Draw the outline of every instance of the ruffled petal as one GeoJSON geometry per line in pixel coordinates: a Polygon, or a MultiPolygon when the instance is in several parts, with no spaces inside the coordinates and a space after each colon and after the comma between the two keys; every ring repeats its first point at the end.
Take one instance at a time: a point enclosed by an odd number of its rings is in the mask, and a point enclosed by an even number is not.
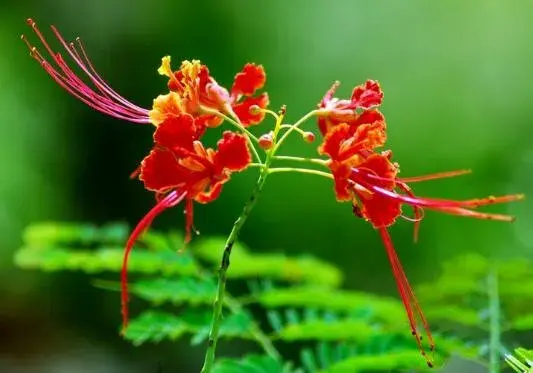
{"type": "Polygon", "coordinates": [[[234,113],[238,116],[241,122],[244,126],[248,126],[257,124],[261,122],[264,118],[265,114],[261,111],[256,114],[250,114],[250,106],[256,105],[263,109],[265,109],[269,104],[269,98],[267,93],[263,93],[256,97],[250,97],[237,104],[233,105],[233,109],[234,113]]]}
{"type": "MultiPolygon", "coordinates": [[[[379,193],[371,192],[362,193],[355,189],[361,201],[362,207],[361,212],[363,217],[367,219],[377,228],[391,226],[401,214],[401,202],[389,198],[379,193]]],[[[397,168],[385,157],[379,154],[373,154],[358,166],[358,169],[367,171],[379,178],[373,180],[372,184],[381,188],[392,191],[396,185],[395,180],[397,173],[397,168]]]]}
{"type": "Polygon", "coordinates": [[[179,115],[166,118],[157,128],[154,134],[154,140],[157,145],[170,149],[178,147],[184,148],[189,150],[193,150],[193,142],[199,138],[199,132],[196,126],[194,118],[188,114],[181,114],[179,115]]]}
{"type": "Polygon", "coordinates": [[[212,185],[211,186],[209,190],[199,193],[195,196],[195,200],[200,203],[205,204],[211,202],[219,197],[221,193],[223,185],[227,179],[226,177],[225,180],[223,180],[219,181],[212,185]]]}
{"type": "Polygon", "coordinates": [[[383,93],[378,82],[373,80],[367,80],[364,85],[360,85],[354,88],[351,98],[352,103],[355,108],[367,108],[381,105],[383,98],[383,93]]]}
{"type": "Polygon", "coordinates": [[[154,149],[145,157],[141,163],[140,178],[143,182],[146,189],[158,192],[163,192],[171,188],[184,184],[187,178],[189,171],[178,164],[174,154],[170,150],[154,149]]]}
{"type": "Polygon", "coordinates": [[[232,87],[231,92],[232,97],[238,97],[242,95],[247,96],[251,96],[259,89],[263,87],[266,81],[266,74],[264,69],[262,65],[258,65],[251,63],[247,63],[244,67],[241,72],[237,73],[235,77],[234,83],[232,87]]]}
{"type": "Polygon", "coordinates": [[[172,116],[176,116],[184,112],[184,109],[182,101],[179,95],[175,92],[171,92],[164,95],[160,95],[155,99],[153,101],[153,107],[149,114],[150,122],[157,126],[167,118],[167,117],[172,116]]]}
{"type": "Polygon", "coordinates": [[[218,149],[214,156],[213,162],[215,170],[215,174],[221,174],[224,170],[235,171],[240,171],[246,168],[251,161],[251,155],[248,147],[247,140],[244,136],[230,131],[225,131],[223,134],[223,138],[217,142],[218,149]]]}
{"type": "Polygon", "coordinates": [[[319,154],[327,155],[333,160],[338,161],[340,155],[342,143],[350,137],[351,133],[350,127],[347,123],[343,123],[331,128],[325,136],[323,142],[320,146],[318,150],[319,154]]]}

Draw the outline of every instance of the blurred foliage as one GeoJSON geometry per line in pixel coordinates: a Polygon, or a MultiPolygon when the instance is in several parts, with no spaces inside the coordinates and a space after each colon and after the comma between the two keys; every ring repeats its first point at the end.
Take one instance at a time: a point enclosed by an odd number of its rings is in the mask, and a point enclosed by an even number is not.
{"type": "MultiPolygon", "coordinates": [[[[300,344],[302,369],[306,372],[362,372],[405,368],[423,370],[427,368],[408,330],[403,307],[397,300],[364,293],[338,289],[343,276],[334,266],[312,257],[294,258],[279,254],[254,254],[241,243],[234,248],[231,270],[236,269],[229,278],[231,286],[234,282],[248,285],[248,291],[241,291],[236,296],[226,295],[225,313],[219,333],[222,339],[235,338],[256,341],[268,354],[273,352],[265,345],[279,342],[300,344]],[[271,330],[263,331],[260,313],[250,311],[250,306],[259,306],[271,330]]],[[[161,234],[152,230],[143,236],[131,254],[129,271],[137,276],[130,286],[131,293],[149,304],[149,308],[132,320],[123,336],[135,345],[166,340],[178,340],[189,334],[191,344],[196,345],[205,341],[209,334],[211,315],[211,304],[215,296],[216,286],[211,267],[216,261],[215,255],[224,245],[224,238],[211,238],[197,241],[188,251],[177,253],[172,249],[182,243],[182,237],[177,233],[161,234]]],[[[81,224],[44,223],[29,226],[24,235],[24,246],[16,253],[15,261],[21,268],[54,271],[77,270],[104,277],[107,272],[119,272],[122,264],[120,249],[112,246],[126,240],[128,231],[123,224],[110,224],[101,227],[81,224]]],[[[257,372],[292,372],[290,365],[281,364],[275,355],[263,357],[250,356],[241,361],[226,358],[220,361],[217,370],[240,365],[245,372],[248,366],[257,366],[257,372]]],[[[436,337],[439,348],[436,358],[440,365],[453,353],[472,358],[477,357],[477,349],[448,334],[436,337]]],[[[93,282],[95,286],[113,291],[121,290],[119,283],[103,278],[95,278],[93,282]]]]}
{"type": "MultiPolygon", "coordinates": [[[[25,273],[14,268],[10,261],[24,225],[47,218],[102,222],[110,220],[136,221],[153,203],[152,196],[127,177],[150,148],[152,129],[131,126],[92,112],[56,86],[31,58],[17,36],[29,32],[23,20],[31,15],[49,37],[48,24],[55,24],[68,40],[80,35],[99,73],[123,95],[146,108],[165,86],[155,71],[162,55],[171,54],[175,61],[186,58],[201,58],[221,83],[228,83],[247,60],[265,64],[268,74],[268,89],[274,108],[287,103],[291,119],[313,107],[334,79],[342,80],[341,95],[366,78],[379,79],[385,91],[384,113],[387,117],[390,144],[405,176],[459,168],[472,168],[475,173],[467,178],[416,185],[417,192],[430,196],[467,197],[533,191],[533,152],[529,135],[533,116],[529,98],[533,96],[533,46],[532,1],[518,0],[511,4],[495,0],[429,2],[421,0],[388,3],[341,0],[336,2],[272,1],[264,3],[236,0],[229,2],[160,0],[157,5],[141,0],[126,0],[80,2],[65,0],[53,1],[4,1],[0,5],[0,112],[0,158],[3,166],[0,181],[0,283],[3,347],[9,357],[23,361],[37,358],[38,373],[45,370],[53,351],[68,357],[72,339],[90,340],[92,345],[105,345],[105,355],[120,360],[120,367],[129,372],[151,370],[129,362],[134,360],[119,342],[112,342],[106,324],[116,321],[104,295],[81,308],[80,278],[25,273]]],[[[241,238],[259,252],[273,249],[290,254],[306,253],[327,259],[338,266],[346,276],[346,288],[394,293],[390,271],[375,233],[363,221],[355,221],[348,206],[336,204],[330,183],[300,175],[282,175],[271,179],[241,238]]],[[[416,248],[411,244],[410,225],[402,222],[393,229],[395,243],[411,279],[428,278],[443,259],[474,248],[501,258],[529,253],[533,247],[533,198],[501,209],[519,217],[513,225],[464,220],[428,213],[416,248]]],[[[235,177],[215,204],[196,210],[196,224],[206,236],[226,234],[250,188],[251,174],[235,177]]],[[[171,211],[156,222],[160,226],[173,228],[182,224],[180,211],[171,211]]],[[[316,147],[294,141],[288,146],[290,152],[315,154],[316,147]]],[[[97,370],[121,371],[104,362],[97,370]]],[[[186,358],[176,369],[187,371],[186,358]]],[[[474,321],[474,312],[460,315],[474,321]]]]}

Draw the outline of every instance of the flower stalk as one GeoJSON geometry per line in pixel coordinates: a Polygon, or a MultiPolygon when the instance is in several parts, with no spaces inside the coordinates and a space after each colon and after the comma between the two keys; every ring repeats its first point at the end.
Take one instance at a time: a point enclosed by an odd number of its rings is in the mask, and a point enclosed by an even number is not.
{"type": "MultiPolygon", "coordinates": [[[[218,275],[217,291],[213,307],[213,312],[206,353],[201,373],[211,373],[215,360],[216,347],[218,340],[221,322],[222,310],[224,301],[227,277],[227,272],[230,265],[230,260],[232,249],[238,239],[239,234],[257,201],[262,191],[267,178],[269,174],[269,169],[275,153],[274,149],[267,152],[265,161],[250,197],[239,216],[236,220],[225,244],[218,275]]],[[[283,112],[277,119],[275,128],[279,128],[284,117],[283,112]]]]}

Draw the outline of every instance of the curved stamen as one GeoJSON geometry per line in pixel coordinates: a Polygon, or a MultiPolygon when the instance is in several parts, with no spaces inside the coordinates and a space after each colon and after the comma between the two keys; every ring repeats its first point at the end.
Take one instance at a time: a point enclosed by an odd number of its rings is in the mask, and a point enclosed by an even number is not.
{"type": "Polygon", "coordinates": [[[505,203],[520,200],[524,198],[524,194],[515,194],[497,197],[491,196],[481,199],[475,199],[459,201],[441,199],[412,197],[403,195],[397,193],[375,185],[364,178],[376,178],[381,179],[370,174],[362,172],[360,169],[352,168],[352,174],[353,178],[349,181],[353,183],[358,184],[368,189],[399,202],[408,204],[413,206],[426,207],[434,209],[473,208],[486,205],[500,203],[505,203]]]}
{"type": "Polygon", "coordinates": [[[184,192],[172,191],[165,197],[158,202],[138,223],[128,239],[125,248],[123,263],[121,274],[121,296],[122,308],[123,328],[122,332],[124,332],[128,323],[128,283],[127,272],[129,256],[134,245],[138,238],[151,224],[154,219],[165,210],[178,204],[185,198],[187,193],[184,192]]]}
{"type": "Polygon", "coordinates": [[[65,61],[61,54],[53,51],[40,31],[32,19],[28,19],[27,22],[36,34],[51,58],[58,68],[56,68],[50,63],[46,59],[35,47],[31,45],[24,35],[21,37],[30,50],[31,56],[40,63],[47,73],[62,87],[75,97],[94,109],[108,115],[121,119],[137,123],[151,123],[148,115],[149,111],[138,106],[130,102],[111,89],[105,82],[96,72],[85,51],[80,41],[78,40],[80,51],[76,49],[72,42],[69,46],[62,37],[54,26],[51,27],[55,35],[72,59],[89,78],[99,92],[98,93],[90,87],[75,74],[65,61]]]}

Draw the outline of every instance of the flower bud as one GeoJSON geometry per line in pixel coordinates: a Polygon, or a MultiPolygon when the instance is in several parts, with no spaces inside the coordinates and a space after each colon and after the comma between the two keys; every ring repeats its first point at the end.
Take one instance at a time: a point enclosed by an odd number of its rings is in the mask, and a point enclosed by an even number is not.
{"type": "Polygon", "coordinates": [[[314,133],[310,132],[304,132],[302,135],[305,141],[309,143],[312,143],[315,139],[316,137],[314,133]]]}
{"type": "Polygon", "coordinates": [[[267,150],[271,149],[273,146],[274,144],[273,133],[271,130],[271,132],[264,134],[259,137],[259,145],[262,149],[267,150]]]}
{"type": "Polygon", "coordinates": [[[259,115],[261,112],[261,108],[257,105],[251,105],[249,108],[249,113],[252,115],[259,115]]]}

